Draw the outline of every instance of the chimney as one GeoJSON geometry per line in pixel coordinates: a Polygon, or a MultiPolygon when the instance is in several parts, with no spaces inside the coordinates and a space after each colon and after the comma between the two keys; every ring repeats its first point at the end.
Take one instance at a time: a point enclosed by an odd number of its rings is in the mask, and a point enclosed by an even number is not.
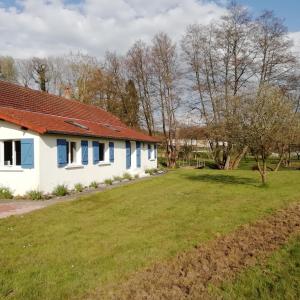
{"type": "Polygon", "coordinates": [[[70,86],[65,86],[67,87],[64,87],[63,97],[68,98],[66,99],[71,99],[72,97],[72,90],[70,86]]]}

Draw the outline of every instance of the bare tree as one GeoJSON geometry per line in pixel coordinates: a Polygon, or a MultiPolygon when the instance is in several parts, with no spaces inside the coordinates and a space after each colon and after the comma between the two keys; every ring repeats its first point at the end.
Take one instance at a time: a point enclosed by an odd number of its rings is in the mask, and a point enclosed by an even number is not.
{"type": "Polygon", "coordinates": [[[35,83],[38,84],[40,90],[45,92],[48,91],[47,86],[50,80],[49,75],[49,67],[48,60],[45,58],[39,58],[35,57],[33,58],[32,58],[31,62],[32,68],[31,66],[32,73],[32,77],[35,83]]]}
{"type": "Polygon", "coordinates": [[[89,103],[93,102],[92,96],[93,92],[90,91],[90,82],[96,80],[100,66],[98,60],[94,57],[79,52],[77,53],[70,53],[66,59],[67,66],[65,71],[66,73],[64,80],[64,84],[72,88],[73,93],[73,97],[81,102],[85,103],[89,103]]]}
{"type": "Polygon", "coordinates": [[[288,96],[279,88],[271,87],[267,85],[262,85],[258,91],[256,96],[248,98],[241,113],[241,133],[247,145],[248,145],[255,157],[261,177],[262,183],[265,184],[267,179],[267,160],[269,156],[279,143],[284,145],[286,142],[286,136],[289,131],[291,126],[295,126],[294,131],[299,130],[299,116],[295,112],[295,108],[294,104],[288,96]]]}
{"type": "Polygon", "coordinates": [[[271,84],[290,85],[290,79],[294,77],[294,73],[296,64],[296,59],[291,50],[292,43],[287,34],[287,29],[282,20],[274,16],[274,13],[270,11],[264,11],[261,16],[256,19],[256,32],[254,41],[255,41],[258,52],[257,67],[258,65],[258,76],[260,85],[266,83],[271,84]]]}
{"type": "Polygon", "coordinates": [[[0,56],[0,80],[3,80],[12,82],[16,82],[17,80],[17,70],[15,64],[15,62],[13,58],[8,56],[0,56]]]}
{"type": "Polygon", "coordinates": [[[25,87],[30,87],[33,79],[32,78],[32,67],[31,60],[29,59],[19,59],[16,61],[16,65],[18,74],[18,79],[19,83],[25,87]]]}
{"type": "Polygon", "coordinates": [[[143,119],[148,131],[149,135],[153,135],[155,130],[154,121],[154,102],[152,90],[153,90],[152,82],[153,80],[153,70],[151,58],[151,52],[150,47],[141,41],[137,41],[131,48],[127,53],[126,62],[127,69],[130,77],[134,82],[137,89],[138,94],[141,104],[142,113],[143,119]]]}
{"type": "Polygon", "coordinates": [[[182,40],[183,59],[188,67],[187,71],[191,76],[191,89],[193,93],[197,92],[197,100],[194,105],[200,109],[202,119],[209,130],[210,145],[216,162],[219,168],[230,169],[236,169],[248,148],[242,142],[236,143],[235,134],[229,126],[244,98],[243,95],[247,94],[249,90],[257,90],[258,86],[267,82],[290,88],[295,84],[293,63],[295,67],[295,59],[290,52],[290,43],[281,21],[269,13],[264,13],[261,17],[254,21],[245,7],[232,3],[229,8],[229,12],[219,24],[205,27],[198,25],[189,26],[182,40]],[[289,87],[286,86],[289,81],[289,87]]]}
{"type": "Polygon", "coordinates": [[[177,155],[176,150],[176,129],[177,127],[176,112],[179,107],[180,102],[179,87],[178,89],[180,75],[178,65],[178,60],[176,50],[176,46],[165,33],[160,33],[155,36],[153,40],[152,53],[154,80],[156,94],[160,108],[161,120],[163,135],[165,140],[167,157],[168,159],[168,166],[175,167],[177,155]]]}

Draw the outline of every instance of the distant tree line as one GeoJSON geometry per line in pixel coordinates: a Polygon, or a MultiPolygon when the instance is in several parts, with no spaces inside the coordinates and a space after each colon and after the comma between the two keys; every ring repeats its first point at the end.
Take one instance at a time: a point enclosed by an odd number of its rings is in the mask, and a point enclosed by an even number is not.
{"type": "Polygon", "coordinates": [[[249,151],[256,157],[263,182],[265,180],[266,160],[272,151],[279,153],[281,159],[289,144],[295,143],[299,132],[299,60],[292,52],[292,44],[282,20],[269,11],[265,11],[258,17],[254,19],[245,7],[233,3],[228,8],[228,13],[216,22],[212,22],[206,26],[197,24],[189,25],[178,46],[166,33],[157,33],[150,44],[140,40],[134,43],[125,55],[108,52],[103,60],[80,53],[73,53],[60,57],[17,59],[6,57],[0,57],[0,75],[2,79],[17,82],[22,85],[61,95],[68,89],[71,97],[82,102],[96,105],[118,116],[129,126],[145,129],[151,135],[159,133],[162,137],[169,166],[175,166],[177,155],[176,142],[179,124],[185,121],[179,118],[180,111],[196,112],[198,122],[205,128],[215,162],[220,169],[236,169],[242,157],[249,151]]]}

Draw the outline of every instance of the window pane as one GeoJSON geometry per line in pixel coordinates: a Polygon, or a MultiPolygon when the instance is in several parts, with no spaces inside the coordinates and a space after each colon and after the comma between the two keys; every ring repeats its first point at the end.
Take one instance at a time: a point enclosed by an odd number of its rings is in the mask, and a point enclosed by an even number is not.
{"type": "Polygon", "coordinates": [[[99,143],[99,161],[104,161],[104,154],[105,148],[105,144],[101,143],[99,143]]]}
{"type": "Polygon", "coordinates": [[[4,164],[7,165],[11,165],[13,164],[12,145],[12,141],[4,141],[4,164]]]}
{"type": "Polygon", "coordinates": [[[19,165],[17,166],[21,165],[21,142],[19,141],[15,141],[15,149],[16,165],[19,165]]]}
{"type": "Polygon", "coordinates": [[[71,163],[75,163],[76,161],[76,142],[71,142],[71,154],[70,152],[71,158],[71,163]]]}
{"type": "Polygon", "coordinates": [[[66,152],[67,164],[69,164],[69,142],[67,142],[66,145],[66,152]]]}

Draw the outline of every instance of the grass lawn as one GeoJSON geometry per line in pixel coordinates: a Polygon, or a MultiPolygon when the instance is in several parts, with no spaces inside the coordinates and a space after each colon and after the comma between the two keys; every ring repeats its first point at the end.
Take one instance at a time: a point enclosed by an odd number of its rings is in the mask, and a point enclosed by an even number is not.
{"type": "Polygon", "coordinates": [[[269,174],[270,183],[268,187],[261,188],[258,173],[253,171],[177,170],[163,176],[121,187],[72,202],[55,205],[27,215],[0,220],[0,298],[27,299],[56,299],[79,298],[95,288],[123,278],[132,272],[155,261],[167,258],[194,245],[235,229],[239,225],[256,219],[291,202],[299,201],[300,183],[300,171],[285,171],[269,174]]]}
{"type": "Polygon", "coordinates": [[[272,300],[279,299],[300,299],[300,235],[292,240],[289,244],[284,246],[281,250],[275,252],[265,265],[253,267],[244,272],[233,282],[227,282],[217,289],[213,289],[212,296],[224,299],[246,299],[267,299],[272,300]]]}

